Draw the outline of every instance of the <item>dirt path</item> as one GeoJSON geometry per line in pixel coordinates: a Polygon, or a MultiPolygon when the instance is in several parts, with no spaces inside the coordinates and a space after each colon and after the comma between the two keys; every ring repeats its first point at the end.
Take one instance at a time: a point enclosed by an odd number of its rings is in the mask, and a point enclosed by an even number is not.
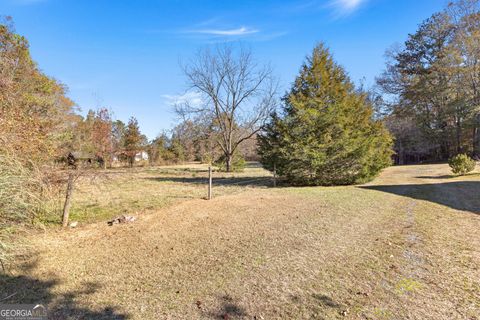
{"type": "Polygon", "coordinates": [[[0,299],[14,292],[18,292],[9,302],[43,302],[49,304],[52,318],[151,319],[476,319],[480,309],[480,246],[478,205],[479,177],[473,176],[459,179],[433,178],[446,173],[445,166],[392,167],[373,183],[359,187],[256,189],[248,188],[243,193],[220,197],[211,201],[191,200],[155,213],[142,216],[133,224],[110,227],[102,223],[91,225],[68,231],[51,231],[35,239],[35,254],[13,275],[0,279],[0,299]]]}

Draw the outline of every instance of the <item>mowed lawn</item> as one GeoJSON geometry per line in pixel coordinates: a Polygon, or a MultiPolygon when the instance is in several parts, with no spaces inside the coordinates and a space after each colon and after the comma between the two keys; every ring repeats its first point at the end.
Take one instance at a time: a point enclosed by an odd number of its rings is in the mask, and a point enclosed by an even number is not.
{"type": "Polygon", "coordinates": [[[32,236],[31,252],[10,275],[0,277],[0,300],[4,303],[47,303],[52,319],[433,319],[480,319],[480,174],[476,173],[463,177],[450,177],[447,164],[394,167],[387,169],[374,182],[361,186],[302,188],[270,188],[269,174],[255,167],[218,182],[215,187],[216,197],[210,201],[202,199],[206,194],[204,167],[192,176],[191,168],[178,174],[179,168],[126,170],[108,182],[101,182],[104,192],[93,199],[80,194],[74,205],[76,218],[82,221],[96,221],[122,210],[139,218],[133,223],[108,227],[105,221],[81,224],[77,229],[61,230],[49,228],[43,233],[32,236]],[[81,220],[81,210],[88,213],[88,208],[96,208],[97,215],[81,220]],[[114,184],[122,180],[127,188],[107,188],[108,183],[114,184]]]}

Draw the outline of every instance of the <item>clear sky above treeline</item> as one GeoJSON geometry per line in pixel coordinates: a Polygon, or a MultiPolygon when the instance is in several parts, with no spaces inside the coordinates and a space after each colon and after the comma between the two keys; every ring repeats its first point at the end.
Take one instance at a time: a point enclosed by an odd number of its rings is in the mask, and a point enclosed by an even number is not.
{"type": "Polygon", "coordinates": [[[344,66],[356,84],[363,78],[368,86],[384,68],[384,52],[394,44],[404,42],[408,34],[415,32],[419,23],[444,7],[448,1],[442,0],[296,0],[289,1],[229,0],[159,0],[153,1],[97,0],[0,0],[0,14],[13,16],[17,32],[27,37],[30,42],[32,55],[44,72],[69,86],[69,95],[85,113],[89,108],[108,107],[113,111],[115,118],[125,121],[132,115],[136,116],[144,133],[151,139],[163,130],[171,128],[176,120],[171,105],[173,101],[181,99],[187,87],[178,62],[192,58],[198,48],[220,42],[240,41],[250,47],[260,62],[270,62],[280,80],[282,91],[286,91],[296,75],[303,60],[317,42],[323,41],[329,46],[337,61],[344,66]]]}

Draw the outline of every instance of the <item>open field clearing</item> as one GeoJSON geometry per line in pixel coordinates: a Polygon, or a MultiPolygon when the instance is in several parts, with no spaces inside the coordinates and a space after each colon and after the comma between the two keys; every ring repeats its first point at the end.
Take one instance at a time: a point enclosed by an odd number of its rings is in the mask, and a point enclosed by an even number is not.
{"type": "Polygon", "coordinates": [[[480,16],[480,0],[378,1],[361,0],[207,1],[96,1],[0,0],[0,319],[164,319],[197,319],[480,320],[480,16]]]}
{"type": "MultiPolygon", "coordinates": [[[[129,169],[125,168],[114,169],[86,174],[80,177],[75,188],[70,221],[91,222],[103,221],[122,214],[134,215],[158,209],[187,200],[205,198],[207,194],[208,180],[208,165],[192,163],[182,165],[151,167],[129,169]]],[[[249,163],[247,169],[243,172],[226,173],[222,172],[214,172],[215,184],[214,195],[218,196],[230,194],[245,190],[245,187],[265,187],[271,185],[271,174],[264,170],[256,163],[249,163]]],[[[57,216],[49,217],[48,221],[57,223],[60,221],[64,198],[63,189],[57,205],[57,216]]]]}
{"type": "Polygon", "coordinates": [[[116,177],[99,187],[102,192],[88,198],[86,184],[80,188],[74,204],[76,220],[86,208],[94,208],[95,213],[81,221],[102,220],[122,209],[139,217],[134,223],[108,227],[104,221],[65,231],[52,228],[31,238],[33,255],[23,258],[12,274],[0,276],[0,301],[7,303],[47,303],[52,319],[407,319],[480,319],[480,174],[476,173],[461,177],[450,177],[447,165],[389,167],[373,182],[363,186],[300,188],[268,188],[269,181],[260,184],[256,179],[269,176],[259,168],[250,168],[227,181],[243,182],[235,185],[220,182],[214,190],[216,196],[211,202],[202,199],[206,194],[206,185],[202,182],[206,172],[181,171],[181,167],[112,172],[116,177]]]}

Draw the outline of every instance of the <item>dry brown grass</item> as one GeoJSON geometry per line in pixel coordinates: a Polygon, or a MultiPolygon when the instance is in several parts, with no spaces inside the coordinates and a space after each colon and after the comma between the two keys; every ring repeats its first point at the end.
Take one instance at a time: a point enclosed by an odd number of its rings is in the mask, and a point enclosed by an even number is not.
{"type": "MultiPolygon", "coordinates": [[[[182,165],[135,168],[121,168],[90,172],[81,176],[76,184],[71,212],[71,221],[78,221],[82,223],[89,223],[107,220],[122,214],[139,214],[160,209],[174,204],[188,200],[204,198],[207,194],[208,165],[195,163],[189,163],[182,165]]],[[[234,193],[245,190],[245,187],[252,186],[256,187],[270,185],[271,175],[262,169],[255,163],[250,163],[248,168],[243,172],[230,173],[214,172],[215,184],[214,195],[220,196],[234,193]]],[[[59,194],[56,213],[47,217],[46,222],[58,224],[60,220],[64,198],[64,190],[59,194]]]]}
{"type": "Polygon", "coordinates": [[[35,251],[14,274],[0,278],[0,299],[16,292],[7,302],[46,302],[50,307],[52,318],[187,319],[480,319],[480,198],[480,178],[478,174],[459,178],[449,177],[446,164],[389,168],[374,182],[364,186],[321,188],[296,188],[236,187],[210,201],[200,199],[206,190],[193,194],[197,187],[192,180],[177,180],[169,182],[171,188],[191,191],[191,199],[141,214],[135,223],[110,227],[102,222],[67,231],[51,230],[34,238],[35,251]]]}

